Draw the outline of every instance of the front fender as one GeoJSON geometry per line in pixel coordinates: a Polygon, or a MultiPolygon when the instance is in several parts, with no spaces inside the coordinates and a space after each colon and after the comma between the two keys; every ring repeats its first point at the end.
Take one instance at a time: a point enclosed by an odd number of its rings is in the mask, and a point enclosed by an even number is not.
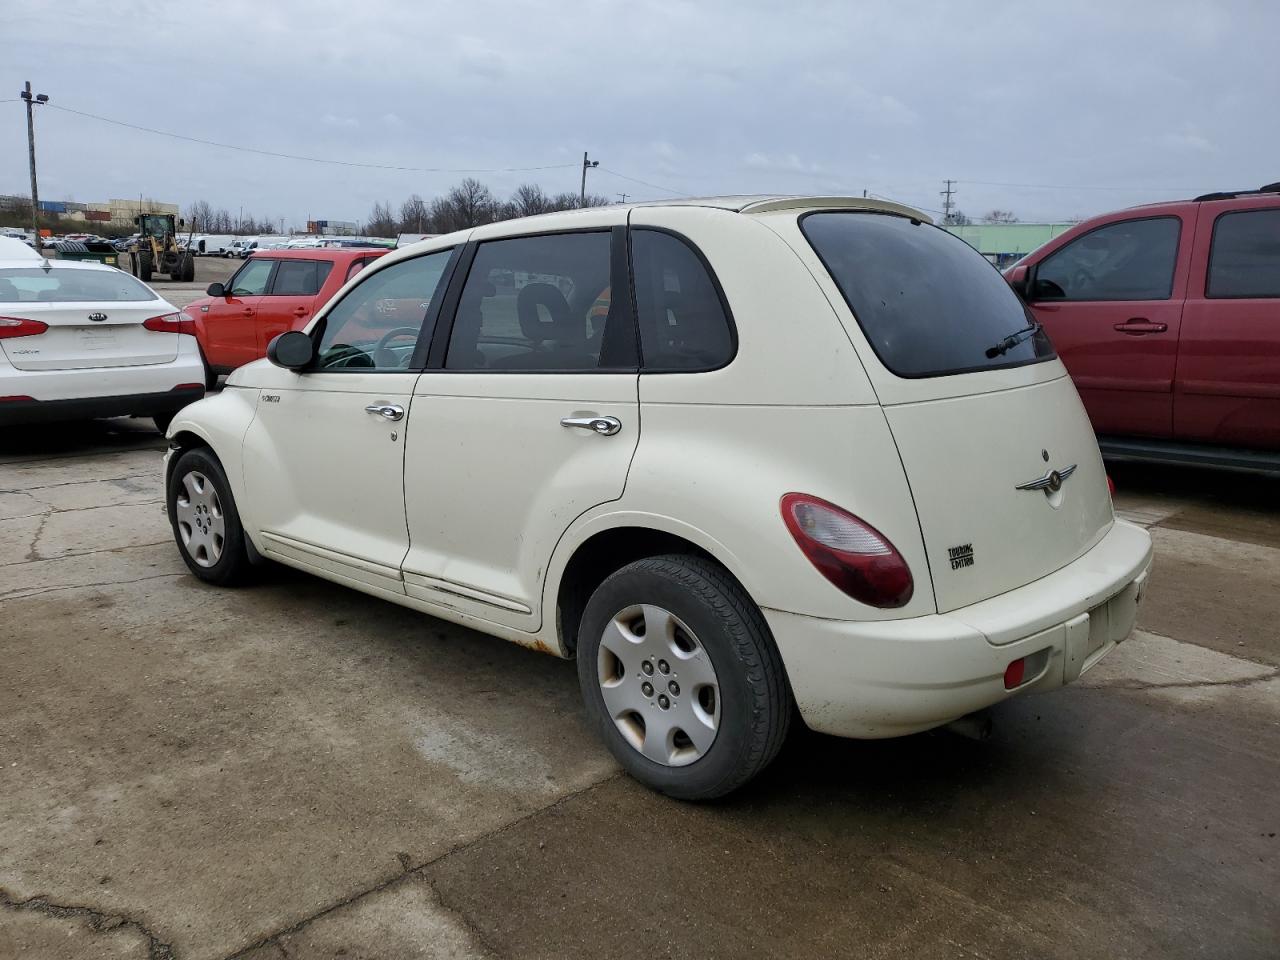
{"type": "Polygon", "coordinates": [[[165,456],[165,482],[167,487],[176,451],[192,445],[203,445],[209,447],[221,463],[243,518],[245,498],[242,446],[244,437],[256,414],[259,390],[255,388],[228,387],[183,408],[171,422],[166,435],[171,445],[165,456]]]}

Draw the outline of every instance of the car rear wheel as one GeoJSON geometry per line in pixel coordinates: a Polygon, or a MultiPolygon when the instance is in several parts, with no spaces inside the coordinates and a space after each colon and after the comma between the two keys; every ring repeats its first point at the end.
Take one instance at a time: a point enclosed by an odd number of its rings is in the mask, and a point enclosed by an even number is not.
{"type": "Polygon", "coordinates": [[[588,713],[613,755],[633,777],[656,790],[681,799],[700,800],[722,796],[745,784],[773,760],[785,739],[792,712],[792,701],[778,652],[762,615],[739,584],[719,566],[698,556],[670,555],[637,560],[608,577],[588,600],[579,631],[578,674],[588,713]]]}
{"type": "Polygon", "coordinates": [[[250,568],[244,533],[226,475],[218,461],[207,448],[197,448],[183,453],[174,465],[167,493],[168,512],[177,545],[188,568],[200,580],[219,585],[231,585],[244,579],[250,568]]]}
{"type": "Polygon", "coordinates": [[[175,416],[177,411],[169,411],[153,415],[152,420],[157,429],[162,435],[166,434],[169,426],[175,416]]]}

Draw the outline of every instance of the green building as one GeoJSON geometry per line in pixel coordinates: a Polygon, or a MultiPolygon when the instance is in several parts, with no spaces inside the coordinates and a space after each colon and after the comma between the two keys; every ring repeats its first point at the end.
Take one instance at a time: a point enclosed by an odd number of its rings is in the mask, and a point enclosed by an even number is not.
{"type": "Polygon", "coordinates": [[[944,225],[945,229],[963,239],[999,267],[1005,267],[1076,225],[1071,223],[994,223],[990,224],[944,225]]]}

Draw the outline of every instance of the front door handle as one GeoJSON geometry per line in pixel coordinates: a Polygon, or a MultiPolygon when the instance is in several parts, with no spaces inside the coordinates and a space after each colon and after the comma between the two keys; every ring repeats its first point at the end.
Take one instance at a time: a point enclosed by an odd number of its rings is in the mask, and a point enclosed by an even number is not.
{"type": "Polygon", "coordinates": [[[295,316],[300,317],[304,317],[307,313],[307,309],[303,307],[298,307],[293,311],[295,316]]]}
{"type": "Polygon", "coordinates": [[[611,436],[616,434],[621,430],[622,424],[617,418],[610,416],[583,416],[581,417],[567,417],[560,419],[561,426],[566,427],[590,430],[602,436],[611,436]]]}
{"type": "Polygon", "coordinates": [[[1132,318],[1126,322],[1114,324],[1112,329],[1123,333],[1137,335],[1166,332],[1168,328],[1167,324],[1162,322],[1150,322],[1143,318],[1132,318]]]}
{"type": "Polygon", "coordinates": [[[404,416],[404,408],[398,405],[386,403],[374,403],[365,406],[365,412],[374,415],[380,416],[388,420],[397,421],[401,420],[404,416]]]}

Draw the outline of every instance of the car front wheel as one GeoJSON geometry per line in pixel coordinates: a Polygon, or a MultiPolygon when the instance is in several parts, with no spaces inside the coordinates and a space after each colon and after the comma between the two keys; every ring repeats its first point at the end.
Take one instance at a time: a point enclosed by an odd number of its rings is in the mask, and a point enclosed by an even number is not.
{"type": "Polygon", "coordinates": [[[250,568],[244,533],[230,488],[221,465],[207,448],[196,448],[185,452],[178,459],[171,474],[167,494],[167,508],[176,543],[188,568],[201,580],[218,585],[230,585],[244,580],[250,568]]]}
{"type": "Polygon", "coordinates": [[[578,673],[588,713],[613,755],[634,778],[672,797],[693,800],[711,799],[732,792],[762,771],[774,759],[786,736],[792,712],[792,700],[778,652],[763,616],[739,584],[718,565],[695,556],[672,555],[641,559],[615,572],[600,585],[586,605],[579,632],[578,673]]]}

